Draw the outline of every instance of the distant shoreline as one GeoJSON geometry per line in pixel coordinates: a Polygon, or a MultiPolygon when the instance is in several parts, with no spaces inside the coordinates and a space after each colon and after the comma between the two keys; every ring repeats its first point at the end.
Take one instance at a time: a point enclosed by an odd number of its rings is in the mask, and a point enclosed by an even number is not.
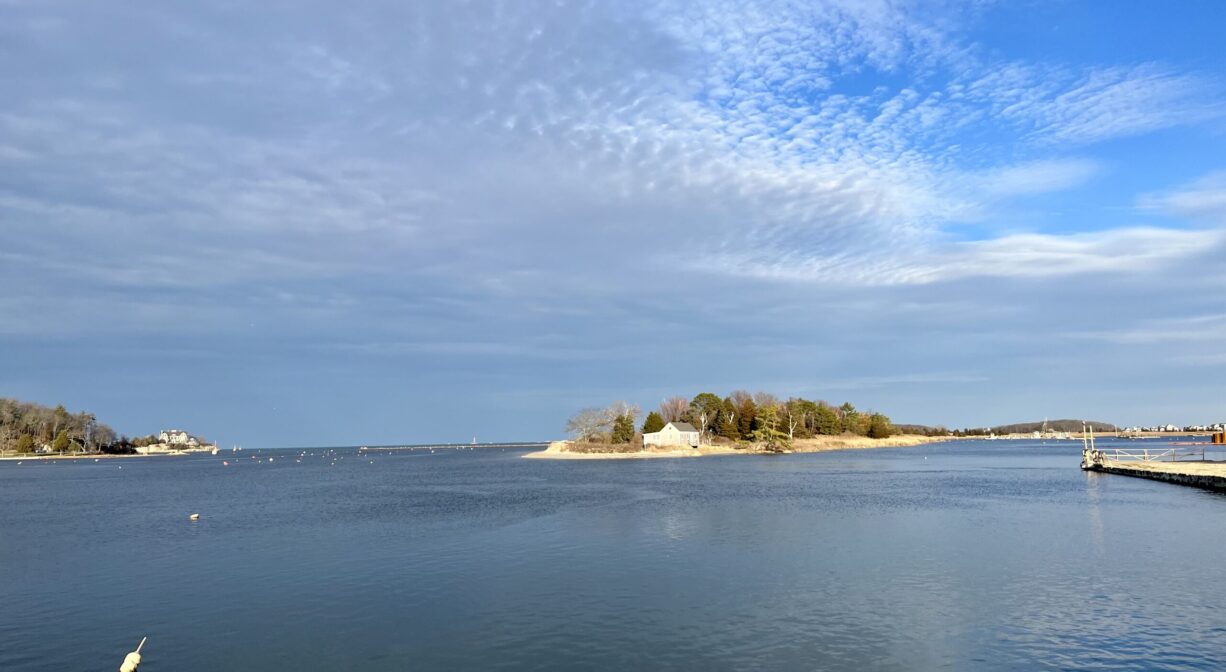
{"type": "Polygon", "coordinates": [[[118,459],[186,456],[194,454],[206,453],[209,451],[192,451],[188,452],[159,452],[143,454],[87,454],[65,455],[32,454],[20,455],[0,455],[0,461],[71,460],[108,459],[118,459]]]}
{"type": "MultiPolygon", "coordinates": [[[[702,445],[697,448],[655,448],[631,452],[571,452],[566,449],[573,442],[567,441],[556,441],[551,443],[547,449],[526,454],[520,457],[532,459],[577,460],[641,459],[685,458],[718,455],[767,455],[776,454],[767,451],[729,446],[718,446],[702,445]]],[[[795,440],[791,449],[786,453],[806,453],[905,447],[962,440],[960,437],[934,437],[919,435],[899,435],[883,439],[875,439],[857,436],[835,436],[795,440]]]]}

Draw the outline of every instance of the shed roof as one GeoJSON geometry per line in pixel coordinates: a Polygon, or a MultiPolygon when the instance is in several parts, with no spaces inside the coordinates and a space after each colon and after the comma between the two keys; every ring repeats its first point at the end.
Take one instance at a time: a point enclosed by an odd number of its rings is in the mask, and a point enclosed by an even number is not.
{"type": "Polygon", "coordinates": [[[679,431],[686,432],[694,432],[699,431],[689,423],[683,422],[673,422],[670,423],[673,427],[679,431]]]}

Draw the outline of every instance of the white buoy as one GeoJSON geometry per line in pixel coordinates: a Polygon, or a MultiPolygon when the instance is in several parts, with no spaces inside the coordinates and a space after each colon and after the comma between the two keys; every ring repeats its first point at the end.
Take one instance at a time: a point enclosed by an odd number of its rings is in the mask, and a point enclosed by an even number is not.
{"type": "Polygon", "coordinates": [[[200,514],[198,513],[193,513],[189,515],[189,519],[192,521],[196,521],[200,519],[200,514]]]}
{"type": "Polygon", "coordinates": [[[141,662],[141,656],[140,652],[148,637],[143,637],[136,650],[126,655],[124,660],[119,669],[119,672],[136,672],[141,662]]]}

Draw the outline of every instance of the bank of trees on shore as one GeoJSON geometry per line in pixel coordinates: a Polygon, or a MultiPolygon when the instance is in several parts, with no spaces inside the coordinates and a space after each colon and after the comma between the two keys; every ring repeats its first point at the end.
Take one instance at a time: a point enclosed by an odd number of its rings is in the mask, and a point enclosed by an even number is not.
{"type": "MultiPolygon", "coordinates": [[[[795,397],[783,400],[767,392],[750,393],[743,390],[736,390],[724,397],[705,391],[690,399],[678,396],[664,399],[657,409],[648,413],[640,428],[642,433],[657,432],[669,422],[687,422],[701,433],[703,442],[723,441],[739,444],[751,443],[768,449],[784,449],[795,439],[846,434],[885,439],[896,432],[890,419],[881,413],[859,411],[850,402],[835,406],[821,400],[811,400],[795,397]]],[[[623,444],[639,440],[632,429],[642,409],[624,402],[617,402],[606,408],[589,408],[579,411],[568,421],[566,429],[577,441],[623,444]]]]}
{"type": "Polygon", "coordinates": [[[13,452],[24,454],[48,451],[58,453],[91,452],[125,454],[135,452],[133,442],[124,437],[119,437],[108,425],[98,422],[93,414],[88,412],[70,413],[61,405],[52,408],[38,404],[0,397],[0,452],[13,452]]]}

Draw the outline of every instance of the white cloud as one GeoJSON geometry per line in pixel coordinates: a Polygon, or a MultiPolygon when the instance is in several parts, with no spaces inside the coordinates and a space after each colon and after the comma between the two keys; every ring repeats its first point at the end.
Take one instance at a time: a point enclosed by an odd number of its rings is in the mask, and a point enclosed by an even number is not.
{"type": "Polygon", "coordinates": [[[1176,216],[1208,220],[1215,223],[1226,223],[1226,171],[1210,173],[1189,185],[1166,193],[1145,195],[1141,198],[1139,205],[1143,211],[1153,211],[1176,216]]]}
{"type": "Polygon", "coordinates": [[[1048,66],[1013,63],[983,69],[983,74],[972,80],[953,87],[953,99],[987,105],[991,113],[1018,126],[1031,138],[1043,143],[1083,144],[1146,133],[1167,128],[1221,118],[1226,112],[1220,96],[1221,82],[1194,73],[1176,72],[1155,64],[1128,66],[1093,66],[1080,69],[1062,66],[1048,66]]]}
{"type": "Polygon", "coordinates": [[[1218,250],[1226,240],[1226,232],[1219,230],[1176,230],[1152,228],[1131,228],[1100,232],[1062,235],[1042,234],[1014,234],[988,240],[928,246],[918,249],[883,249],[874,259],[867,251],[863,257],[790,255],[768,260],[732,254],[711,260],[716,267],[750,277],[856,286],[916,285],[972,278],[1041,278],[1093,273],[1110,274],[1133,274],[1146,272],[1192,257],[1218,250]]]}
{"type": "Polygon", "coordinates": [[[1024,196],[1074,188],[1080,186],[1099,174],[1103,168],[1098,162],[1088,159],[1047,159],[994,169],[980,176],[978,189],[991,196],[1001,197],[1024,196]]]}

